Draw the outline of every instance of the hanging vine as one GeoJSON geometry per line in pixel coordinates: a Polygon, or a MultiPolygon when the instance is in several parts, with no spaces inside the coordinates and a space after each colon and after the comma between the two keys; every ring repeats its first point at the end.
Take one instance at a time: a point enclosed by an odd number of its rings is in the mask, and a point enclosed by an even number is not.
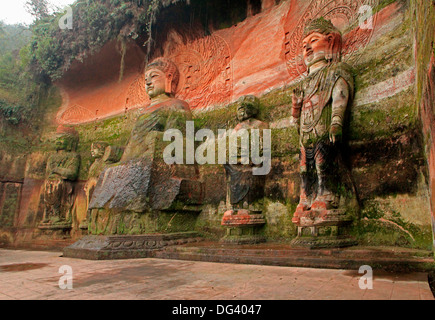
{"type": "Polygon", "coordinates": [[[117,81],[121,82],[123,78],[124,73],[125,61],[125,57],[127,49],[127,43],[125,38],[120,38],[122,39],[118,39],[118,43],[120,47],[119,50],[120,55],[121,54],[120,69],[119,76],[119,80],[117,81]]]}

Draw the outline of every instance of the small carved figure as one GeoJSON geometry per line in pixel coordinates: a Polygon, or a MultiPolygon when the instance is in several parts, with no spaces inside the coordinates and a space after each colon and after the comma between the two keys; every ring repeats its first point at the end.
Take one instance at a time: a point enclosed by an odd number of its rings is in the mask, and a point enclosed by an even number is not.
{"type": "MultiPolygon", "coordinates": [[[[86,196],[86,208],[89,208],[89,204],[96,185],[98,181],[98,176],[102,171],[104,167],[104,162],[103,157],[108,146],[108,143],[104,142],[94,142],[91,146],[91,156],[94,160],[89,170],[88,179],[84,187],[84,189],[86,196]]],[[[88,209],[87,211],[87,217],[80,225],[80,229],[88,229],[88,224],[90,216],[88,209]]]]}
{"type": "Polygon", "coordinates": [[[80,156],[75,152],[78,142],[78,134],[74,129],[70,129],[63,127],[59,127],[57,133],[55,143],[57,153],[48,158],[46,170],[47,177],[45,182],[43,194],[44,196],[44,214],[43,221],[40,227],[53,228],[59,227],[65,228],[71,225],[71,211],[73,204],[73,183],[78,177],[80,162],[80,156]]]}
{"type": "Polygon", "coordinates": [[[101,171],[101,169],[103,162],[103,156],[105,155],[106,149],[109,145],[108,143],[104,142],[93,142],[91,146],[91,156],[94,160],[94,161],[89,170],[88,177],[89,179],[97,177],[101,171]]]}
{"type": "MultiPolygon", "coordinates": [[[[256,202],[264,197],[265,175],[254,175],[253,172],[255,165],[251,159],[248,164],[242,158],[250,159],[244,148],[238,143],[236,158],[229,162],[238,162],[235,164],[224,164],[227,176],[227,204],[230,208],[224,214],[221,224],[226,227],[226,235],[221,241],[225,243],[242,244],[265,242],[265,238],[258,234],[258,229],[265,224],[265,219],[262,213],[262,209],[256,202]]],[[[237,110],[237,118],[240,122],[230,134],[230,140],[233,136],[238,137],[238,133],[243,133],[242,138],[246,134],[247,141],[251,141],[252,130],[259,129],[259,150],[262,150],[262,130],[269,128],[268,124],[257,119],[259,108],[259,99],[251,95],[240,98],[237,110]],[[246,130],[244,133],[240,130],[246,130]]]]}
{"type": "Polygon", "coordinates": [[[94,161],[89,170],[88,179],[84,187],[86,198],[87,217],[80,225],[80,229],[87,230],[88,228],[91,217],[91,211],[93,211],[89,209],[90,202],[92,198],[93,193],[98,182],[98,179],[100,175],[108,165],[121,161],[120,160],[124,149],[116,146],[110,146],[108,143],[100,141],[92,143],[91,148],[91,155],[94,161]]]}
{"type": "MultiPolygon", "coordinates": [[[[249,158],[249,155],[243,155],[243,151],[240,146],[242,144],[238,144],[237,160],[237,164],[224,164],[227,175],[228,183],[228,199],[232,209],[247,209],[254,201],[262,198],[264,194],[264,176],[255,176],[252,171],[254,167],[254,163],[242,164],[242,156],[249,158]]],[[[239,104],[237,108],[237,119],[240,121],[234,129],[233,134],[237,134],[240,130],[245,129],[250,134],[252,129],[260,129],[260,141],[259,150],[262,150],[261,130],[269,128],[268,124],[257,119],[259,108],[259,99],[254,96],[250,95],[239,98],[239,104]]]]}
{"type": "Polygon", "coordinates": [[[337,209],[339,205],[337,166],[337,145],[341,141],[346,109],[352,99],[354,91],[353,75],[350,66],[341,62],[342,36],[330,21],[320,18],[313,21],[305,28],[303,42],[303,58],[308,70],[308,77],[303,81],[301,86],[294,90],[292,114],[299,126],[300,138],[300,166],[301,184],[300,201],[293,218],[294,223],[299,224],[301,215],[305,212],[311,211],[317,219],[325,218],[329,210],[337,209]]]}

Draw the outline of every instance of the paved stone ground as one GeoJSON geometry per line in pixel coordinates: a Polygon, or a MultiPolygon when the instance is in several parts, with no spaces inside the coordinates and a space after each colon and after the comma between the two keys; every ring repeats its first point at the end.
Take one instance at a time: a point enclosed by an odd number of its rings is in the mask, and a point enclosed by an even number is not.
{"type": "Polygon", "coordinates": [[[138,299],[153,300],[288,300],[298,299],[309,300],[315,299],[360,300],[372,299],[393,300],[435,300],[429,288],[427,273],[391,274],[374,271],[373,290],[361,290],[358,283],[361,275],[354,271],[279,267],[225,264],[153,259],[102,261],[91,261],[62,258],[61,253],[5,250],[0,250],[0,300],[95,300],[99,299],[120,300],[134,300],[138,299]],[[60,273],[59,268],[65,265],[71,266],[73,273],[73,290],[63,290],[59,288],[60,273]]]}

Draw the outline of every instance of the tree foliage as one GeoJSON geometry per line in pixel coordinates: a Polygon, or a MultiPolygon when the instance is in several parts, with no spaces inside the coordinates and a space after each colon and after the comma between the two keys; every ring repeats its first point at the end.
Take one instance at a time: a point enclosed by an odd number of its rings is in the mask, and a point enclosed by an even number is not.
{"type": "Polygon", "coordinates": [[[49,16],[49,4],[48,0],[27,0],[25,4],[25,7],[27,11],[31,14],[37,19],[41,19],[45,18],[49,16]]]}
{"type": "Polygon", "coordinates": [[[73,30],[59,28],[59,20],[65,15],[64,11],[56,14],[38,19],[32,27],[33,37],[31,42],[26,50],[27,60],[33,73],[45,76],[52,80],[58,80],[69,67],[74,60],[83,61],[85,57],[96,52],[109,41],[115,39],[123,40],[130,39],[137,39],[139,35],[149,32],[156,12],[162,7],[185,0],[86,0],[77,1],[71,6],[73,10],[73,30]]]}
{"type": "Polygon", "coordinates": [[[117,39],[125,42],[126,39],[137,39],[139,35],[147,34],[155,18],[155,13],[161,8],[174,3],[188,0],[78,0],[71,6],[73,10],[73,30],[60,28],[59,23],[66,12],[49,13],[52,11],[47,0],[27,0],[27,8],[35,17],[35,22],[29,27],[17,25],[11,26],[0,22],[0,118],[12,124],[22,123],[30,119],[37,110],[42,92],[48,88],[53,80],[60,79],[65,71],[69,69],[74,60],[83,61],[86,57],[95,53],[111,40],[117,39]]]}
{"type": "Polygon", "coordinates": [[[38,98],[38,91],[40,84],[34,81],[33,75],[27,71],[27,66],[21,61],[20,50],[28,44],[31,38],[31,32],[27,27],[20,25],[7,25],[1,22],[0,47],[0,117],[10,123],[15,124],[24,121],[29,118],[31,112],[38,98]]]}

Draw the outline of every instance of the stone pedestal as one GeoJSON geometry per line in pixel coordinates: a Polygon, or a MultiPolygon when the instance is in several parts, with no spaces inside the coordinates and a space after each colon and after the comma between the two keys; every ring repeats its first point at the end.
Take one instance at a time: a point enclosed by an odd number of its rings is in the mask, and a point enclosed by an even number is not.
{"type": "Polygon", "coordinates": [[[230,210],[225,213],[221,225],[227,228],[225,237],[221,239],[221,243],[234,244],[254,244],[264,242],[266,241],[265,237],[259,234],[259,230],[265,223],[265,217],[260,213],[251,211],[244,209],[237,210],[230,210]]]}
{"type": "Polygon", "coordinates": [[[89,228],[89,223],[87,219],[85,220],[81,223],[80,222],[79,229],[83,231],[87,231],[89,228]]]}
{"type": "Polygon", "coordinates": [[[298,226],[298,236],[291,243],[292,246],[299,247],[303,247],[312,249],[325,248],[342,248],[357,245],[357,241],[348,235],[346,234],[347,228],[353,221],[352,217],[346,214],[345,210],[335,210],[325,210],[324,212],[312,211],[313,210],[306,211],[295,220],[292,221],[298,226]]]}
{"type": "Polygon", "coordinates": [[[41,222],[38,226],[38,230],[37,235],[45,239],[67,239],[71,238],[70,233],[72,229],[72,223],[63,219],[62,221],[53,222],[51,221],[45,222],[41,222]]]}
{"type": "Polygon", "coordinates": [[[66,232],[71,230],[72,229],[72,225],[71,222],[65,221],[61,221],[57,222],[41,222],[37,228],[43,231],[62,231],[66,232]]]}
{"type": "Polygon", "coordinates": [[[87,236],[68,247],[63,250],[63,257],[93,260],[135,259],[136,258],[152,258],[156,252],[170,246],[175,246],[193,242],[197,242],[202,240],[196,232],[183,232],[185,233],[161,234],[137,235],[101,236],[87,236]]]}

